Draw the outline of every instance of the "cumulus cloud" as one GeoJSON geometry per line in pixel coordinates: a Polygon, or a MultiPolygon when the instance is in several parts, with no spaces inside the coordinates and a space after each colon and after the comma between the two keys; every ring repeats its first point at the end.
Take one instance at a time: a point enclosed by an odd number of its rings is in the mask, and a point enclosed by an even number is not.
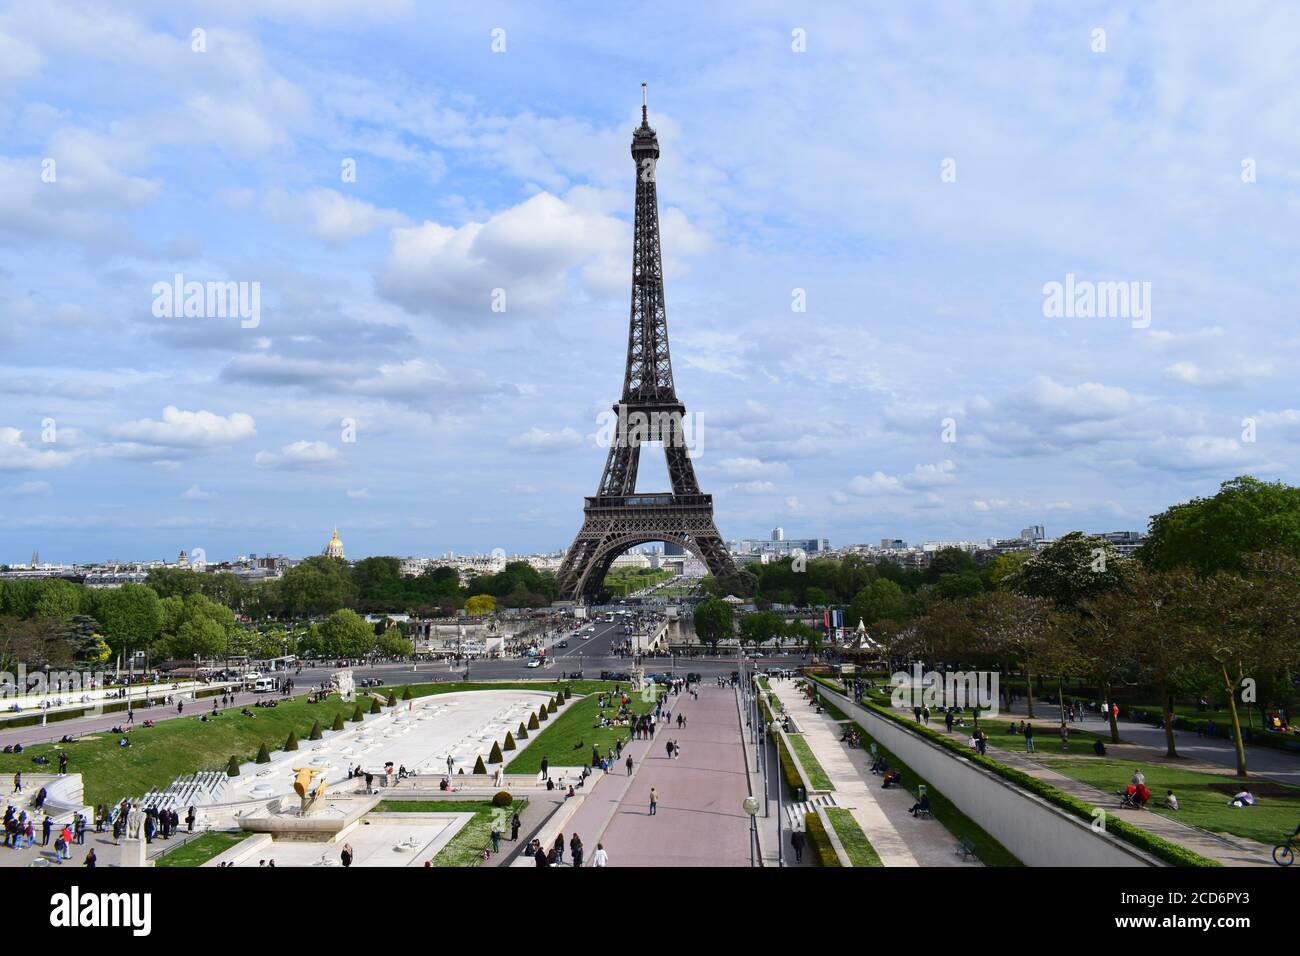
{"type": "Polygon", "coordinates": [[[9,427],[0,427],[0,470],[12,471],[45,470],[64,467],[72,462],[73,454],[50,447],[44,448],[32,445],[23,439],[23,433],[20,429],[9,427]]]}
{"type": "Polygon", "coordinates": [[[533,426],[525,432],[510,439],[508,443],[511,448],[534,453],[548,453],[575,448],[582,444],[582,437],[574,428],[566,427],[558,431],[547,431],[533,426]]]}
{"type": "Polygon", "coordinates": [[[315,236],[331,247],[339,248],[378,229],[407,225],[407,217],[396,211],[377,207],[359,199],[346,196],[333,189],[319,188],[299,194],[290,194],[283,191],[273,191],[266,199],[267,210],[280,222],[295,225],[303,225],[315,236]]]}
{"type": "Polygon", "coordinates": [[[338,449],[323,442],[301,440],[284,446],[277,452],[259,451],[254,458],[254,463],[258,468],[288,470],[321,468],[331,466],[338,462],[341,457],[338,449]]]}
{"type": "Polygon", "coordinates": [[[217,446],[234,443],[256,435],[255,422],[249,414],[238,412],[223,416],[204,410],[186,411],[173,406],[163,408],[161,420],[143,419],[111,426],[110,433],[115,437],[142,444],[194,448],[217,446]]]}

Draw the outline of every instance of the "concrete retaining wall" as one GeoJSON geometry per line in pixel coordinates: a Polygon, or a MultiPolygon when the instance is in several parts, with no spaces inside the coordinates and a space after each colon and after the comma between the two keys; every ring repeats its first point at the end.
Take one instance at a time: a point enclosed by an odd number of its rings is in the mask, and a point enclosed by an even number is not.
{"type": "Polygon", "coordinates": [[[1027,866],[1141,867],[1166,865],[1160,860],[1106,833],[1093,830],[1089,823],[1062,810],[1041,797],[1025,791],[997,775],[821,685],[816,685],[818,693],[860,724],[872,736],[946,796],[950,801],[1027,866]]]}

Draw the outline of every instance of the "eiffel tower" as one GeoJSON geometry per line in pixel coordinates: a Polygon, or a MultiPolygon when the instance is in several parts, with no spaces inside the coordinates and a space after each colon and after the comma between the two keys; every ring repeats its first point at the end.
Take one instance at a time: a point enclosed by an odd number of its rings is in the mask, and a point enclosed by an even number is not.
{"type": "Polygon", "coordinates": [[[566,555],[557,577],[561,597],[570,601],[594,598],[615,558],[638,544],[659,540],[680,545],[703,562],[714,576],[734,574],[736,569],[713,521],[712,495],[701,493],[687,447],[684,406],[677,398],[671,368],[663,284],[655,173],[660,151],[655,131],[649,125],[643,84],[642,124],[634,132],[630,150],[637,170],[630,323],[626,369],[622,397],[614,409],[618,424],[611,437],[607,459],[596,496],[585,497],[583,525],[566,555]],[[660,441],[666,453],[671,492],[636,493],[636,481],[642,441],[660,441]]]}

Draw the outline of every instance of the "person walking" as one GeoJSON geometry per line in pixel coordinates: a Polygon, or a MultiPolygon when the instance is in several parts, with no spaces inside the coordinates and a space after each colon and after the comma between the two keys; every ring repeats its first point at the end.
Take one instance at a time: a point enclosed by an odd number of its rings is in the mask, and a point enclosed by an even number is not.
{"type": "Polygon", "coordinates": [[[581,867],[583,863],[584,848],[579,835],[575,832],[569,841],[569,845],[572,862],[573,867],[581,867]]]}
{"type": "Polygon", "coordinates": [[[565,841],[562,833],[559,833],[554,841],[553,848],[557,865],[563,865],[563,858],[565,850],[565,841]]]}
{"type": "Polygon", "coordinates": [[[802,862],[802,855],[805,844],[805,836],[802,830],[793,830],[791,833],[791,844],[795,854],[796,863],[802,862]]]}
{"type": "Polygon", "coordinates": [[[1036,748],[1034,738],[1034,732],[1032,724],[1026,723],[1024,733],[1026,744],[1026,753],[1036,753],[1036,748]]]}
{"type": "Polygon", "coordinates": [[[350,844],[345,844],[340,855],[341,861],[344,868],[349,868],[353,861],[353,849],[350,844]]]}
{"type": "Polygon", "coordinates": [[[502,832],[499,824],[494,822],[491,831],[491,840],[493,853],[500,853],[502,832]]]}
{"type": "Polygon", "coordinates": [[[13,783],[13,793],[21,793],[22,789],[22,774],[20,770],[14,774],[13,783]]]}
{"type": "Polygon", "coordinates": [[[649,804],[649,815],[657,815],[657,810],[658,795],[656,789],[652,787],[650,791],[649,804]]]}
{"type": "Polygon", "coordinates": [[[674,745],[672,741],[667,741],[665,745],[666,750],[666,754],[669,759],[672,759],[674,754],[674,745]]]}
{"type": "Polygon", "coordinates": [[[593,866],[600,868],[605,868],[608,864],[608,855],[602,844],[598,842],[596,851],[593,857],[593,866]]]}
{"type": "Polygon", "coordinates": [[[628,776],[631,776],[633,771],[633,759],[630,753],[625,762],[626,767],[628,776]]]}
{"type": "Polygon", "coordinates": [[[540,764],[541,774],[543,780],[549,779],[549,758],[543,757],[540,764]]]}
{"type": "Polygon", "coordinates": [[[188,809],[186,817],[187,831],[192,833],[196,819],[196,807],[192,804],[188,809]]]}
{"type": "Polygon", "coordinates": [[[517,812],[512,815],[511,824],[511,836],[510,838],[512,842],[517,842],[521,825],[521,821],[517,812]]]}
{"type": "Polygon", "coordinates": [[[97,864],[97,855],[95,849],[92,847],[86,856],[83,862],[83,867],[94,868],[97,864]]]}
{"type": "Polygon", "coordinates": [[[52,829],[52,818],[46,813],[42,823],[42,846],[47,848],[50,844],[50,837],[52,829]]]}

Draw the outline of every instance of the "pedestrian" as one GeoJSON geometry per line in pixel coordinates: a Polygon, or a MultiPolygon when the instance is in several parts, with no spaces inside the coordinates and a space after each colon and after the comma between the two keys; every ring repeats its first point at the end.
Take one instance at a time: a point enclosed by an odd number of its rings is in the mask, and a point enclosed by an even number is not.
{"type": "Polygon", "coordinates": [[[650,792],[649,807],[649,815],[657,815],[657,810],[658,795],[656,788],[651,788],[650,792]]]}
{"type": "Polygon", "coordinates": [[[562,833],[559,833],[554,841],[553,848],[557,865],[562,865],[565,848],[565,841],[562,833]]]}
{"type": "Polygon", "coordinates": [[[95,849],[92,847],[84,859],[83,866],[93,868],[97,866],[97,857],[95,849]]]}
{"type": "Polygon", "coordinates": [[[52,827],[52,818],[46,813],[42,823],[42,846],[45,847],[49,846],[52,827]]]}
{"type": "Polygon", "coordinates": [[[544,780],[549,779],[548,769],[549,771],[549,758],[543,757],[540,764],[542,779],[544,780]]]}
{"type": "Polygon", "coordinates": [[[630,753],[625,762],[626,767],[628,776],[632,776],[633,766],[633,759],[630,753]]]}
{"type": "Polygon", "coordinates": [[[569,844],[572,863],[573,867],[581,867],[583,862],[583,854],[584,850],[582,842],[578,834],[575,832],[570,839],[569,844]]]}
{"type": "Polygon", "coordinates": [[[796,863],[802,862],[802,855],[805,844],[805,836],[802,830],[795,830],[791,831],[791,845],[794,850],[796,863]]]}
{"type": "Polygon", "coordinates": [[[665,745],[667,757],[670,759],[673,757],[674,750],[674,746],[672,741],[667,741],[665,745]]]}
{"type": "Polygon", "coordinates": [[[601,843],[598,843],[596,851],[593,857],[593,866],[600,868],[605,868],[608,864],[608,855],[601,843]]]}
{"type": "Polygon", "coordinates": [[[502,836],[500,825],[494,822],[491,831],[491,838],[493,853],[500,853],[501,836],[502,836]]]}
{"type": "Polygon", "coordinates": [[[14,774],[13,783],[13,793],[21,793],[22,789],[22,775],[20,770],[14,774]]]}
{"type": "Polygon", "coordinates": [[[680,746],[675,738],[672,743],[672,755],[673,759],[678,759],[680,756],[680,746]]]}
{"type": "Polygon", "coordinates": [[[196,807],[192,804],[187,811],[186,819],[187,831],[192,833],[193,831],[196,818],[196,807]]]}
{"type": "Polygon", "coordinates": [[[354,855],[353,850],[350,844],[345,844],[341,852],[341,861],[344,868],[349,868],[352,864],[354,855]]]}
{"type": "Polygon", "coordinates": [[[1032,724],[1026,723],[1024,733],[1026,744],[1026,753],[1036,753],[1034,737],[1034,732],[1032,724]]]}

